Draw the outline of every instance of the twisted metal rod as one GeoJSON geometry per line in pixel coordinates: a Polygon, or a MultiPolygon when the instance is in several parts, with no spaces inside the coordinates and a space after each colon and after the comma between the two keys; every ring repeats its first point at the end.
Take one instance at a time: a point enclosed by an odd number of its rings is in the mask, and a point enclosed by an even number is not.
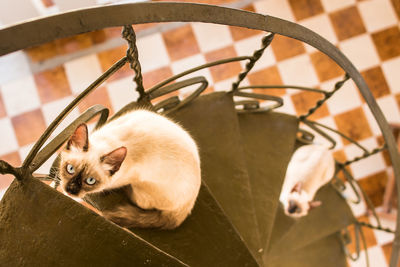
{"type": "Polygon", "coordinates": [[[333,95],[339,90],[350,77],[348,73],[346,73],[344,78],[336,83],[335,84],[334,88],[331,92],[327,92],[324,94],[325,96],[324,98],[318,101],[317,102],[315,106],[308,110],[309,111],[305,114],[300,116],[300,120],[304,120],[305,119],[311,115],[320,107],[333,95]]]}
{"type": "Polygon", "coordinates": [[[207,68],[218,65],[220,65],[232,62],[247,60],[251,58],[250,56],[239,56],[241,57],[236,57],[215,61],[198,66],[182,72],[171,77],[155,85],[146,91],[147,94],[150,94],[162,87],[175,80],[191,73],[207,68]]]}
{"type": "Polygon", "coordinates": [[[246,64],[245,69],[243,72],[239,73],[237,80],[237,81],[232,84],[232,88],[231,91],[237,91],[240,84],[251,70],[254,66],[256,62],[260,59],[263,54],[265,50],[271,43],[273,39],[275,34],[271,33],[262,38],[262,45],[260,49],[254,51],[253,55],[249,58],[249,62],[246,64]]]}
{"type": "Polygon", "coordinates": [[[136,84],[136,89],[139,94],[139,100],[146,98],[146,94],[143,85],[143,79],[141,70],[141,66],[139,60],[138,50],[136,44],[136,34],[131,25],[125,25],[122,32],[122,36],[128,43],[129,47],[126,53],[126,56],[130,64],[130,68],[135,72],[134,80],[136,84]]]}
{"type": "Polygon", "coordinates": [[[330,93],[323,90],[314,88],[292,85],[252,85],[250,86],[242,86],[238,88],[239,91],[247,89],[293,89],[307,91],[319,93],[324,94],[330,93]]]}
{"type": "Polygon", "coordinates": [[[373,225],[369,223],[363,222],[359,222],[360,225],[373,229],[383,231],[389,233],[395,234],[395,231],[391,229],[388,227],[383,227],[379,225],[377,226],[373,225]]]}
{"type": "MultiPolygon", "coordinates": [[[[318,122],[305,119],[302,119],[300,115],[300,120],[304,123],[309,126],[312,125],[321,127],[326,129],[337,134],[358,147],[365,152],[363,153],[366,154],[370,153],[368,150],[356,141],[344,134],[326,125],[319,123],[318,122]]],[[[334,139],[331,137],[330,137],[330,138],[334,139]]],[[[326,132],[325,134],[327,135],[326,132]]]]}
{"type": "Polygon", "coordinates": [[[356,261],[359,259],[360,255],[360,231],[359,227],[356,222],[355,224],[354,222],[355,243],[356,254],[353,256],[348,249],[346,246],[352,242],[349,231],[347,228],[342,229],[342,231],[340,234],[340,239],[343,250],[346,256],[352,261],[356,261]]]}
{"type": "Polygon", "coordinates": [[[354,158],[351,160],[345,161],[347,162],[341,163],[346,166],[347,166],[353,163],[361,160],[366,158],[370,156],[381,152],[387,149],[387,145],[385,143],[385,145],[379,148],[376,148],[371,151],[367,151],[363,156],[359,156],[354,158]]]}

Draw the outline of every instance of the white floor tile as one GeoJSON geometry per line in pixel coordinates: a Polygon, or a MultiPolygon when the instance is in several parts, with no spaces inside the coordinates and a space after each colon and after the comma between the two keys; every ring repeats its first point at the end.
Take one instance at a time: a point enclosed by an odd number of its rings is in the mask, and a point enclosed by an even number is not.
{"type": "MultiPolygon", "coordinates": [[[[330,114],[334,115],[348,111],[354,109],[362,104],[357,88],[352,80],[347,80],[344,84],[341,89],[338,90],[327,102],[328,107],[330,112],[330,114]]],[[[320,87],[327,90],[332,91],[336,82],[342,80],[342,77],[323,83],[320,87]]]]}
{"type": "Polygon", "coordinates": [[[373,134],[373,135],[377,136],[381,135],[381,131],[378,125],[376,120],[371,111],[367,105],[368,104],[363,104],[362,106],[364,113],[366,117],[371,130],[373,134]]]}
{"type": "Polygon", "coordinates": [[[307,19],[301,21],[301,25],[302,25],[311,30],[315,32],[323,37],[333,44],[337,44],[338,41],[332,25],[330,20],[327,14],[322,14],[320,15],[314,16],[307,19]]]}
{"type": "MultiPolygon", "coordinates": [[[[330,136],[336,141],[336,149],[339,149],[343,147],[343,145],[341,137],[333,132],[320,127],[321,131],[322,130],[330,136]]],[[[318,120],[316,121],[333,129],[336,129],[337,131],[337,127],[333,117],[329,116],[318,120]]],[[[331,144],[328,140],[316,133],[315,142],[320,143],[325,143],[329,145],[331,144]]]]}
{"type": "Polygon", "coordinates": [[[345,8],[352,5],[356,3],[356,0],[321,0],[321,2],[323,6],[325,11],[330,12],[345,8]]]}
{"type": "Polygon", "coordinates": [[[143,73],[157,69],[164,66],[167,66],[170,62],[169,56],[163,39],[160,33],[156,33],[151,35],[140,38],[137,41],[137,46],[139,53],[139,59],[141,63],[142,71],[143,73]]]}
{"type": "Polygon", "coordinates": [[[387,82],[391,91],[391,92],[395,94],[400,93],[400,79],[399,75],[400,65],[400,57],[397,57],[390,60],[383,62],[382,67],[383,72],[385,76],[387,82]]]}
{"type": "MultiPolygon", "coordinates": [[[[391,233],[386,232],[378,230],[373,230],[377,241],[378,245],[383,245],[393,241],[394,237],[395,236],[391,233]]],[[[384,218],[381,217],[380,220],[382,227],[392,229],[390,230],[395,230],[396,226],[396,222],[397,221],[384,218]]],[[[370,215],[369,220],[373,225],[377,225],[377,224],[373,216],[371,216],[370,215]]]]}
{"type": "Polygon", "coordinates": [[[20,156],[22,162],[24,161],[34,145],[34,143],[30,144],[29,144],[19,148],[18,152],[20,156]]]}
{"type": "Polygon", "coordinates": [[[72,92],[76,94],[81,92],[89,86],[93,82],[99,77],[101,76],[102,72],[101,68],[100,63],[96,55],[91,55],[83,57],[64,63],[66,73],[72,92]]]}
{"type": "MultiPolygon", "coordinates": [[[[355,179],[359,179],[376,173],[382,171],[386,169],[386,165],[383,158],[382,153],[377,154],[373,155],[359,161],[352,163],[350,167],[353,173],[355,179]]],[[[350,160],[357,156],[363,156],[363,151],[351,143],[350,145],[345,146],[344,150],[347,157],[350,160]]],[[[378,147],[378,145],[375,138],[372,137],[362,141],[359,143],[370,151],[374,148],[378,147]]]]}
{"type": "Polygon", "coordinates": [[[26,54],[22,51],[18,51],[13,53],[5,55],[0,57],[0,85],[10,81],[18,79],[22,77],[30,75],[31,73],[30,67],[28,61],[26,54]]]}
{"type": "Polygon", "coordinates": [[[364,34],[362,35],[348,39],[340,43],[339,46],[340,50],[344,53],[355,66],[359,71],[362,71],[380,64],[380,61],[374,44],[369,34],[364,34]]]}
{"type": "Polygon", "coordinates": [[[378,104],[384,114],[387,121],[391,123],[400,123],[400,112],[394,96],[390,95],[387,95],[387,96],[379,98],[377,101],[378,104]]]}
{"type": "Polygon", "coordinates": [[[308,55],[305,54],[285,60],[278,63],[278,67],[284,84],[289,85],[307,86],[312,87],[316,86],[319,82],[315,71],[312,66],[311,61],[308,55]]]}
{"type": "Polygon", "coordinates": [[[1,132],[0,137],[0,155],[3,155],[14,151],[18,149],[18,145],[16,137],[14,131],[13,127],[9,118],[4,118],[0,119],[0,126],[1,132]]]}
{"type": "Polygon", "coordinates": [[[262,1],[258,1],[254,3],[255,11],[262,14],[276,17],[291,21],[294,21],[294,17],[289,3],[287,0],[270,0],[264,1],[266,0],[262,1]]]}
{"type": "MultiPolygon", "coordinates": [[[[347,182],[345,182],[345,184],[346,188],[342,194],[343,194],[347,201],[355,217],[358,217],[366,214],[367,210],[367,208],[364,200],[362,199],[361,202],[357,204],[353,203],[353,202],[357,200],[357,196],[356,194],[349,183],[347,182]]],[[[361,198],[362,198],[362,194],[358,188],[356,188],[357,192],[361,198]]]]}
{"type": "Polygon", "coordinates": [[[238,79],[235,77],[233,77],[216,83],[214,85],[214,90],[217,91],[230,91],[232,87],[232,83],[236,81],[238,79]]]}
{"type": "MultiPolygon", "coordinates": [[[[171,68],[174,75],[181,73],[192,68],[202,65],[206,63],[206,61],[203,55],[202,54],[199,54],[192,56],[176,61],[175,61],[171,64],[171,68]]],[[[185,80],[189,78],[200,76],[204,76],[209,83],[209,84],[213,84],[213,81],[209,68],[205,68],[205,69],[200,70],[184,76],[176,80],[180,81],[185,80]]]]}
{"type": "Polygon", "coordinates": [[[198,42],[201,52],[207,52],[215,50],[231,45],[233,42],[229,28],[225,25],[220,25],[208,23],[193,23],[192,26],[193,30],[198,42]]]}
{"type": "Polygon", "coordinates": [[[358,6],[360,14],[363,19],[364,24],[369,32],[375,32],[383,29],[388,27],[396,25],[398,21],[390,0],[371,0],[365,1],[360,2],[358,6]]]}
{"type": "Polygon", "coordinates": [[[135,89],[135,85],[133,81],[132,82],[132,77],[129,77],[125,78],[110,82],[107,85],[107,89],[108,93],[113,109],[113,110],[117,111],[123,107],[127,104],[133,101],[137,100],[137,99],[139,95],[135,89]]]}
{"type": "MultiPolygon", "coordinates": [[[[67,107],[67,105],[71,103],[74,98],[71,96],[65,98],[45,104],[42,107],[42,112],[47,126],[59,115],[61,111],[67,107]]],[[[58,126],[53,133],[52,136],[56,136],[58,134],[66,127],[75,119],[79,116],[79,112],[76,107],[75,109],[71,111],[63,121],[58,126]]]]}
{"type": "MultiPolygon", "coordinates": [[[[261,49],[262,38],[266,35],[257,35],[237,42],[234,45],[234,46],[238,56],[252,56],[255,50],[261,49]]],[[[256,63],[251,71],[257,71],[275,64],[276,60],[271,48],[272,47],[267,47],[260,59],[256,63]]],[[[248,61],[241,61],[241,63],[244,68],[248,61]]]]}
{"type": "MultiPolygon", "coordinates": [[[[387,265],[385,257],[381,248],[377,246],[372,247],[368,248],[368,254],[370,265],[371,266],[387,267],[389,265],[387,265]]],[[[360,258],[355,262],[350,262],[350,267],[363,267],[367,266],[366,261],[365,255],[365,251],[360,252],[360,258]]]]}
{"type": "Polygon", "coordinates": [[[33,77],[30,75],[28,75],[4,84],[1,87],[3,98],[4,103],[8,116],[14,116],[37,108],[40,106],[40,102],[39,97],[37,93],[37,89],[33,77]]]}

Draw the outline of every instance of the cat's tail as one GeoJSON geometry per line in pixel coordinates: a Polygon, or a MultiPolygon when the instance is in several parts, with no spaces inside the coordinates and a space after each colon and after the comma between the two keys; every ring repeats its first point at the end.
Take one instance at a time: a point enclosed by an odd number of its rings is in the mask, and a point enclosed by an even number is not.
{"type": "Polygon", "coordinates": [[[102,212],[105,218],[123,227],[130,228],[151,228],[172,229],[176,228],[180,223],[167,213],[157,209],[147,210],[142,209],[134,205],[125,205],[119,206],[115,209],[110,211],[104,211],[102,212]]]}

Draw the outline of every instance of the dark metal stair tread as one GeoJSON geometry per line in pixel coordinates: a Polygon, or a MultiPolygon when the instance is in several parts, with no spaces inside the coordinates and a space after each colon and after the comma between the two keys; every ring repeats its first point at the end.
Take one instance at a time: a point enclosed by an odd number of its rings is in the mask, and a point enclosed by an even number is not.
{"type": "Polygon", "coordinates": [[[244,153],[242,145],[238,119],[236,113],[232,94],[224,92],[216,92],[208,94],[202,95],[187,105],[169,114],[168,115],[188,130],[198,144],[200,153],[201,162],[202,178],[234,226],[238,231],[249,248],[255,256],[260,258],[257,252],[261,247],[256,219],[247,169],[244,157],[244,153]]]}
{"type": "Polygon", "coordinates": [[[239,123],[241,131],[242,140],[245,152],[245,157],[249,174],[251,186],[260,235],[261,244],[267,247],[279,201],[279,196],[284,179],[288,163],[293,152],[298,128],[298,119],[291,115],[274,112],[263,112],[261,113],[238,113],[239,123]]]}
{"type": "MultiPolygon", "coordinates": [[[[257,263],[226,216],[205,185],[202,185],[196,204],[191,214],[180,227],[174,230],[136,229],[130,229],[130,231],[169,254],[177,258],[191,266],[221,266],[225,265],[244,266],[257,266],[257,263]],[[221,255],[229,255],[229,257],[221,257],[221,255]]],[[[104,194],[95,194],[91,196],[91,200],[101,207],[102,210],[114,209],[117,204],[131,203],[124,193],[124,189],[116,189],[104,194]]]]}
{"type": "Polygon", "coordinates": [[[310,211],[309,215],[296,220],[288,217],[283,214],[282,206],[280,204],[274,226],[273,232],[269,249],[269,253],[264,255],[264,258],[273,257],[277,256],[286,251],[296,250],[324,237],[328,236],[353,223],[355,219],[350,208],[347,203],[331,185],[327,184],[317,192],[316,199],[322,201],[322,205],[314,210],[310,211]]]}
{"type": "Polygon", "coordinates": [[[283,254],[279,257],[269,262],[267,266],[270,267],[338,267],[347,267],[346,257],[344,253],[340,242],[339,233],[334,233],[330,235],[314,242],[300,249],[293,251],[289,251],[283,254]]]}
{"type": "Polygon", "coordinates": [[[145,265],[154,266],[182,266],[182,263],[140,238],[111,223],[73,200],[65,196],[39,181],[26,175],[24,182],[20,183],[15,179],[5,194],[0,205],[0,261],[2,266],[130,266],[134,263],[139,266],[145,265]]]}

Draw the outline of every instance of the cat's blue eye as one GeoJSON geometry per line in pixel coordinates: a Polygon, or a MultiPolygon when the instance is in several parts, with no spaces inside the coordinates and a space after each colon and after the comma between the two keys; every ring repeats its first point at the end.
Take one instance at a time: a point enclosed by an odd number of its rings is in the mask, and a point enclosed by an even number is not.
{"type": "Polygon", "coordinates": [[[94,185],[96,183],[96,179],[92,177],[90,177],[86,179],[85,182],[89,185],[94,185]]]}
{"type": "Polygon", "coordinates": [[[73,165],[69,164],[67,164],[66,169],[69,174],[74,174],[75,173],[75,169],[74,169],[73,165]]]}

